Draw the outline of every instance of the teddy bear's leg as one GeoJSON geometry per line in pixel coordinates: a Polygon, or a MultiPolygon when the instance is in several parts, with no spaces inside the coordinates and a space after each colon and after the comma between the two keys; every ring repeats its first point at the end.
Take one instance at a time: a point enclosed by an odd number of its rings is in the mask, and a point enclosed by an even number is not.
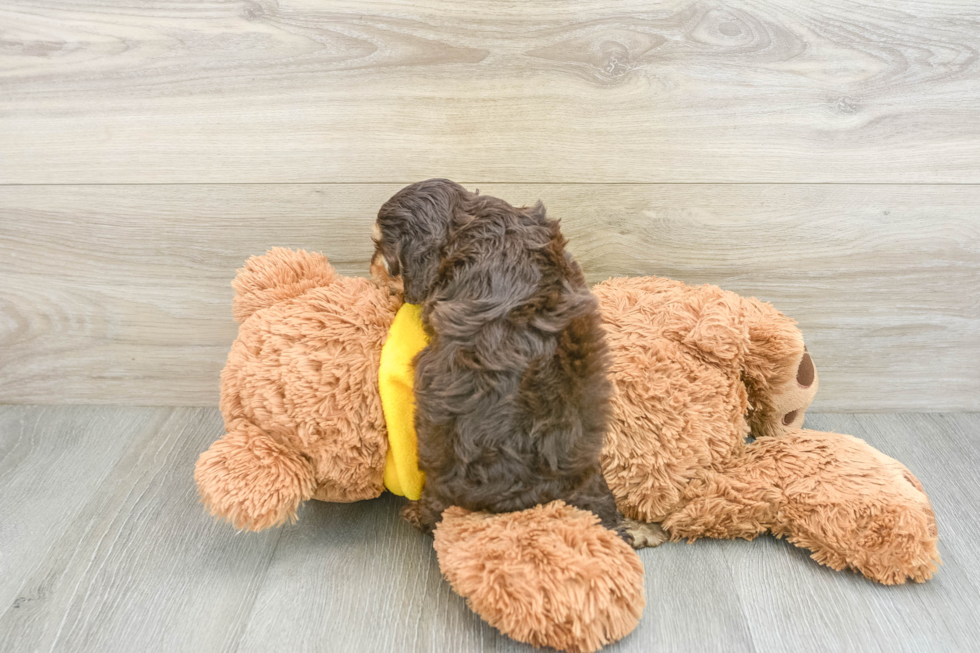
{"type": "Polygon", "coordinates": [[[882,584],[901,584],[908,580],[922,582],[932,577],[941,561],[937,546],[938,530],[931,504],[920,482],[905,466],[858,439],[848,435],[801,430],[783,437],[785,457],[793,456],[799,459],[809,477],[786,484],[787,509],[783,521],[774,531],[798,546],[810,549],[815,560],[837,570],[851,568],[882,584]]]}
{"type": "Polygon", "coordinates": [[[932,577],[940,560],[937,548],[938,532],[929,500],[916,478],[904,466],[853,436],[797,430],[778,438],[763,438],[745,447],[745,453],[726,469],[709,473],[691,482],[677,510],[662,523],[673,537],[751,538],[767,530],[813,552],[813,559],[835,569],[853,568],[871,579],[887,584],[903,583],[908,579],[920,582],[932,577]]]}
{"type": "Polygon", "coordinates": [[[812,401],[819,387],[819,381],[815,365],[804,343],[802,334],[793,321],[769,305],[752,298],[741,298],[749,336],[749,342],[744,363],[744,379],[751,407],[747,419],[752,433],[757,437],[784,435],[802,426],[807,408],[812,401]]]}
{"type": "Polygon", "coordinates": [[[763,480],[752,478],[758,476],[765,478],[765,474],[759,474],[760,470],[747,465],[740,465],[721,472],[710,471],[690,482],[675,510],[663,521],[662,526],[673,539],[687,538],[691,541],[704,537],[729,539],[742,538],[750,540],[767,531],[774,525],[780,493],[763,480]]]}
{"type": "Polygon", "coordinates": [[[644,570],[638,555],[619,536],[601,525],[595,514],[556,501],[518,512],[495,514],[469,512],[456,506],[448,508],[435,531],[434,545],[441,570],[456,592],[467,599],[468,605],[489,624],[518,641],[570,652],[592,652],[624,637],[636,627],[645,605],[644,570]]]}
{"type": "Polygon", "coordinates": [[[198,459],[195,470],[195,477],[202,501],[213,515],[224,518],[237,528],[257,531],[295,519],[298,506],[311,497],[316,487],[313,468],[309,461],[294,451],[285,447],[254,426],[244,426],[218,439],[198,459]]]}
{"type": "Polygon", "coordinates": [[[793,525],[787,538],[795,545],[812,551],[812,559],[836,570],[848,568],[858,571],[866,577],[886,585],[902,584],[909,580],[922,583],[933,576],[941,559],[936,546],[937,530],[931,509],[911,510],[905,505],[868,503],[851,507],[823,506],[814,508],[804,521],[793,525]]]}

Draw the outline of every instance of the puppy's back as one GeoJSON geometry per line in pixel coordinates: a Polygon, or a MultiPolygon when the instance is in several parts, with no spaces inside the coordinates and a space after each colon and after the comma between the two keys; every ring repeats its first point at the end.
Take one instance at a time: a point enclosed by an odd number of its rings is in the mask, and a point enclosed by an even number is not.
{"type": "Polygon", "coordinates": [[[461,208],[465,218],[453,231],[442,258],[433,295],[424,315],[434,339],[419,360],[419,411],[434,435],[420,443],[420,463],[432,470],[434,483],[463,507],[497,512],[522,508],[559,498],[597,472],[611,389],[607,376],[608,358],[596,301],[586,286],[581,270],[568,254],[557,221],[548,220],[541,205],[524,211],[492,197],[471,196],[461,208]]]}

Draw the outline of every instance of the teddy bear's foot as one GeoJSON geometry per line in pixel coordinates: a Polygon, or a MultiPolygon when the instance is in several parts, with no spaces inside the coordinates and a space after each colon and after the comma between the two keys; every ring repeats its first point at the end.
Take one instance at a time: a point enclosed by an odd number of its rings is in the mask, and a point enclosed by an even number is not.
{"type": "Polygon", "coordinates": [[[622,638],[636,627],[645,604],[644,571],[638,556],[616,533],[603,527],[593,513],[557,501],[518,512],[498,514],[472,513],[455,506],[447,509],[435,531],[434,545],[442,572],[457,593],[466,598],[470,607],[493,627],[519,641],[571,652],[591,652],[622,638]]]}
{"type": "Polygon", "coordinates": [[[812,358],[804,344],[802,335],[793,321],[769,305],[752,298],[741,298],[742,305],[749,334],[749,343],[745,359],[744,378],[751,408],[747,417],[752,434],[757,437],[785,435],[802,427],[806,411],[819,388],[819,378],[812,358]]]}
{"type": "Polygon", "coordinates": [[[766,401],[759,401],[759,407],[749,418],[750,425],[754,434],[758,436],[774,436],[785,435],[801,428],[804,422],[805,412],[811,403],[819,386],[817,371],[810,354],[804,345],[801,358],[797,363],[795,358],[790,367],[796,372],[781,383],[770,387],[770,394],[766,401]]]}
{"type": "Polygon", "coordinates": [[[817,528],[800,529],[788,537],[795,545],[812,550],[812,559],[836,570],[852,569],[872,580],[888,585],[903,584],[908,580],[921,583],[931,578],[937,570],[941,560],[936,544],[938,538],[932,511],[928,509],[912,510],[905,506],[870,504],[846,511],[831,508],[815,513],[811,520],[817,528]],[[841,532],[841,526],[854,530],[841,532]]]}
{"type": "Polygon", "coordinates": [[[791,520],[778,526],[773,530],[797,545],[811,550],[815,560],[835,569],[852,568],[868,578],[884,584],[901,584],[907,581],[922,582],[932,577],[942,562],[937,548],[938,530],[933,509],[921,483],[905,466],[858,439],[847,435],[800,430],[781,438],[796,445],[792,451],[798,456],[805,453],[810,475],[785,495],[789,501],[783,513],[791,520]]]}
{"type": "Polygon", "coordinates": [[[316,487],[313,468],[309,461],[294,451],[279,443],[253,425],[225,435],[199,457],[195,470],[195,477],[202,501],[213,515],[224,518],[237,528],[256,531],[295,520],[297,507],[311,497],[316,487]]]}
{"type": "Polygon", "coordinates": [[[625,530],[633,539],[632,545],[634,549],[651,548],[656,547],[670,539],[670,537],[658,523],[645,522],[636,520],[629,518],[624,518],[624,526],[625,530]]]}

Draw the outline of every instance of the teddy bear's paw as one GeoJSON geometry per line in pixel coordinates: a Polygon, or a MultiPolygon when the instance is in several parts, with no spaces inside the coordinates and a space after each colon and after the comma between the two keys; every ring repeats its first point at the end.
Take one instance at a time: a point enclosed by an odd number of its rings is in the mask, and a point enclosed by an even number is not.
{"type": "Polygon", "coordinates": [[[799,476],[783,484],[784,498],[780,521],[773,531],[797,545],[812,550],[814,560],[838,570],[848,568],[858,571],[868,578],[886,584],[900,584],[910,580],[920,583],[932,577],[941,561],[938,550],[938,528],[934,512],[923,486],[907,467],[859,439],[849,435],[800,430],[783,437],[751,445],[761,454],[791,464],[799,476]]]}
{"type": "Polygon", "coordinates": [[[255,427],[231,433],[218,440],[199,457],[195,470],[195,476],[202,502],[213,515],[224,518],[237,528],[256,531],[295,520],[299,505],[310,498],[316,486],[312,465],[303,456],[279,443],[255,427]]]}
{"type": "Polygon", "coordinates": [[[774,378],[786,377],[784,380],[768,388],[768,396],[761,390],[757,390],[748,420],[752,431],[757,436],[780,436],[802,428],[806,410],[811,403],[819,387],[818,375],[812,358],[805,345],[801,353],[789,365],[789,370],[782,374],[774,375],[774,378]]]}
{"type": "Polygon", "coordinates": [[[636,627],[645,605],[643,566],[635,552],[614,532],[603,527],[593,513],[557,501],[514,513],[493,514],[469,512],[458,507],[448,507],[435,531],[435,547],[442,572],[457,593],[466,598],[470,607],[493,627],[519,641],[571,652],[594,651],[625,636],[636,627]]]}
{"type": "Polygon", "coordinates": [[[624,530],[633,537],[632,545],[634,549],[651,548],[656,547],[670,539],[670,537],[658,523],[645,522],[636,520],[629,518],[624,518],[624,530]]]}
{"type": "Polygon", "coordinates": [[[932,509],[926,506],[892,505],[866,505],[854,514],[843,515],[840,508],[822,519],[812,518],[812,522],[819,522],[820,528],[813,531],[794,534],[790,539],[796,545],[811,549],[814,560],[837,570],[850,568],[870,579],[888,585],[903,584],[908,581],[923,582],[933,577],[942,561],[937,548],[938,534],[932,509]],[[829,528],[829,524],[849,526],[849,530],[829,528]]]}

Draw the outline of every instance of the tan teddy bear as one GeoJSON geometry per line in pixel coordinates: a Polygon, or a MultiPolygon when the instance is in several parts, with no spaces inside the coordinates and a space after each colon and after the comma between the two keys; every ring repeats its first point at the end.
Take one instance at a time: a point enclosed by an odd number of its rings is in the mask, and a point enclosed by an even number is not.
{"type": "MultiPolygon", "coordinates": [[[[603,470],[624,514],[649,526],[647,540],[658,543],[659,523],[671,538],[752,537],[767,531],[813,551],[813,558],[836,569],[849,567],[885,584],[927,580],[938,563],[936,522],[923,488],[905,467],[852,436],[800,430],[805,411],[817,389],[816,371],[793,322],[766,304],[709,286],[691,287],[675,281],[648,277],[610,280],[595,286],[613,358],[614,420],[603,454],[603,470]]],[[[202,500],[212,513],[243,529],[259,530],[294,519],[299,505],[310,498],[343,502],[374,498],[384,491],[387,433],[379,392],[379,360],[402,300],[380,269],[372,280],[339,276],[321,255],[277,249],[248,261],[235,280],[234,315],[241,325],[221,378],[221,402],[227,433],[200,456],[195,473],[202,500]]],[[[593,651],[628,634],[638,622],[644,604],[643,569],[635,553],[591,514],[557,502],[517,513],[492,516],[451,507],[434,534],[441,571],[482,618],[517,640],[572,651],[593,651]]]]}

